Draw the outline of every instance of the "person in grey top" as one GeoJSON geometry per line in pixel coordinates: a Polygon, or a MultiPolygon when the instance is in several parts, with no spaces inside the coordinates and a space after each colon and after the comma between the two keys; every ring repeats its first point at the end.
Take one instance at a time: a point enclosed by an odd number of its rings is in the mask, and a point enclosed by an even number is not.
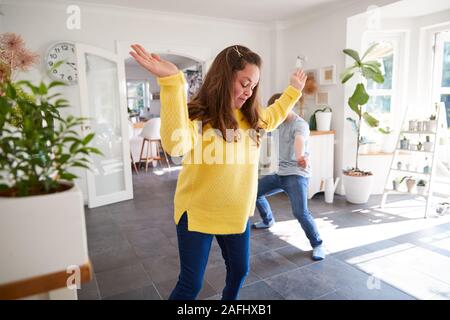
{"type": "MultiPolygon", "coordinates": [[[[256,205],[260,214],[262,221],[253,224],[252,227],[258,229],[269,228],[274,225],[275,221],[270,205],[266,197],[281,192],[285,192],[289,198],[294,216],[296,217],[310,242],[313,249],[312,256],[312,260],[323,260],[325,257],[325,251],[322,244],[323,243],[314,220],[308,208],[307,201],[308,185],[311,174],[311,170],[308,159],[308,141],[310,132],[308,123],[296,114],[292,110],[285,120],[279,127],[279,168],[277,173],[264,176],[258,180],[258,191],[256,205]]],[[[269,101],[269,105],[279,98],[281,94],[275,94],[269,101]]]]}

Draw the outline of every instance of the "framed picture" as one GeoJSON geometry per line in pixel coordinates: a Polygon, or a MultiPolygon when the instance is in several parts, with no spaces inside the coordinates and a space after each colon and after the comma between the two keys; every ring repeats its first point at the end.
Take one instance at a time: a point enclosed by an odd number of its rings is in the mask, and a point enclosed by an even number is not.
{"type": "Polygon", "coordinates": [[[328,97],[328,92],[318,91],[316,94],[316,105],[327,105],[329,104],[328,97]]]}
{"type": "Polygon", "coordinates": [[[152,100],[160,100],[160,92],[155,92],[153,93],[152,94],[152,100]]]}
{"type": "Polygon", "coordinates": [[[331,66],[326,66],[321,68],[320,70],[319,79],[319,84],[322,85],[331,85],[336,84],[336,65],[329,65],[331,66]]]}

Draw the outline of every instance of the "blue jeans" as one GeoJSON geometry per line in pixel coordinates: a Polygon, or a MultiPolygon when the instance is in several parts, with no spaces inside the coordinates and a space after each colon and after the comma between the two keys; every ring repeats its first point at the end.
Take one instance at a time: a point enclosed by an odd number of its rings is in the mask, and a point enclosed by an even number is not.
{"type": "Polygon", "coordinates": [[[258,187],[258,191],[256,205],[265,224],[269,224],[274,219],[270,205],[266,198],[268,196],[281,192],[286,192],[290,200],[294,216],[299,222],[313,248],[323,243],[322,242],[314,220],[308,208],[307,201],[307,194],[309,178],[297,175],[280,176],[276,174],[265,176],[259,180],[258,187]]]}
{"type": "Polygon", "coordinates": [[[213,238],[215,236],[220,247],[224,258],[227,272],[225,287],[222,294],[222,300],[237,300],[239,296],[239,292],[250,269],[250,245],[249,247],[250,233],[249,222],[247,222],[247,227],[243,234],[219,235],[215,235],[189,231],[187,227],[188,215],[184,213],[177,226],[177,234],[179,250],[180,264],[180,275],[177,283],[168,300],[195,300],[202,287],[204,275],[213,238]]]}

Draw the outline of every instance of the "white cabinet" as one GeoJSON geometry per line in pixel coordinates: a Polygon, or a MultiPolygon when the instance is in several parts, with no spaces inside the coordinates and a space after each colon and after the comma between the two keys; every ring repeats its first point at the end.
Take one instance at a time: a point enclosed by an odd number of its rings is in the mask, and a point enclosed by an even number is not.
{"type": "Polygon", "coordinates": [[[334,140],[335,136],[333,131],[320,132],[312,131],[309,142],[310,163],[312,172],[309,184],[308,197],[310,199],[317,193],[321,191],[322,182],[327,178],[334,178],[334,174],[333,170],[334,164],[334,140]]]}
{"type": "MultiPolygon", "coordinates": [[[[309,199],[317,193],[321,191],[322,182],[327,178],[334,178],[334,145],[335,131],[325,131],[323,132],[311,131],[311,135],[309,141],[310,162],[312,173],[309,184],[308,197],[309,199]]],[[[275,173],[278,169],[278,144],[273,142],[270,137],[264,136],[261,143],[260,166],[260,176],[271,174],[275,173]]]]}

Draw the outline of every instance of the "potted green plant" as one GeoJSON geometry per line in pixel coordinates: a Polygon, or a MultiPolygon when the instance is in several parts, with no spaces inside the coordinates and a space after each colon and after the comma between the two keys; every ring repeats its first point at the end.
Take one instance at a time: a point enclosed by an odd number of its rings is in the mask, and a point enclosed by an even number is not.
{"type": "Polygon", "coordinates": [[[393,182],[393,190],[396,191],[400,191],[400,187],[404,180],[410,177],[407,176],[405,176],[401,178],[399,177],[395,178],[392,182],[393,182]]]}
{"type": "Polygon", "coordinates": [[[423,179],[420,179],[417,183],[417,190],[418,194],[423,195],[425,194],[426,189],[427,181],[423,179]]]}
{"type": "Polygon", "coordinates": [[[311,130],[324,131],[329,131],[331,128],[332,108],[328,106],[324,106],[324,107],[316,110],[313,114],[310,119],[310,128],[311,130]]]}
{"type": "MultiPolygon", "coordinates": [[[[72,171],[76,167],[89,169],[90,154],[102,154],[99,150],[89,145],[95,134],[89,134],[83,137],[76,131],[86,119],[72,116],[62,117],[59,110],[69,104],[59,93],[53,93],[54,88],[66,84],[56,81],[47,84],[43,81],[36,85],[28,81],[12,81],[10,74],[0,80],[0,254],[3,258],[0,274],[0,286],[13,286],[18,282],[23,282],[35,277],[66,271],[69,266],[81,266],[80,270],[89,265],[82,193],[73,182],[77,177],[72,171]]],[[[67,286],[65,282],[54,282],[46,287],[47,291],[67,286]]],[[[37,294],[42,292],[35,291],[28,294],[37,294]]],[[[81,275],[85,280],[87,275],[81,275]]],[[[34,290],[42,289],[37,286],[34,290]]]]}
{"type": "Polygon", "coordinates": [[[428,152],[431,152],[432,150],[433,145],[430,139],[430,136],[426,136],[426,140],[423,145],[424,145],[424,150],[428,152]]]}
{"type": "MultiPolygon", "coordinates": [[[[361,170],[358,166],[358,158],[360,145],[361,127],[363,122],[371,128],[379,128],[379,121],[376,119],[365,110],[365,106],[369,100],[370,97],[366,91],[364,81],[371,80],[380,83],[384,83],[384,77],[380,69],[381,65],[378,61],[372,60],[365,60],[376,48],[379,44],[374,44],[366,50],[362,57],[358,52],[352,49],[344,49],[343,53],[353,59],[354,63],[343,71],[341,75],[341,83],[345,84],[349,80],[356,74],[359,78],[352,95],[348,101],[348,105],[355,114],[357,119],[349,117],[346,119],[351,122],[353,128],[357,135],[356,143],[355,166],[349,169],[343,171],[343,180],[347,201],[354,203],[366,203],[369,198],[371,190],[373,178],[372,172],[361,170]]],[[[387,130],[379,130],[383,133],[387,130]]]]}

